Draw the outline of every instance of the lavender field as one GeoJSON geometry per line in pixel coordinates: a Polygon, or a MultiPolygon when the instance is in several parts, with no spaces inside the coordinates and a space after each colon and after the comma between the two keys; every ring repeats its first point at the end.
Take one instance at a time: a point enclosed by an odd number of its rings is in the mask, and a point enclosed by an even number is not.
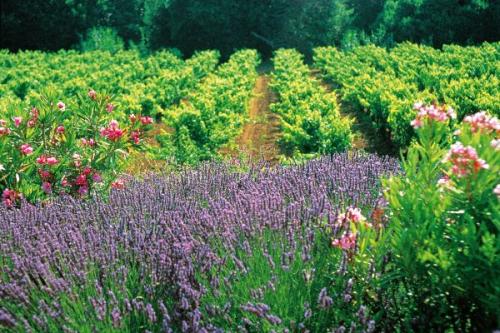
{"type": "Polygon", "coordinates": [[[317,331],[335,330],[355,323],[363,330],[374,331],[375,319],[364,305],[369,290],[360,289],[361,285],[370,285],[370,276],[375,276],[374,263],[358,266],[365,272],[352,272],[349,266],[351,249],[344,251],[331,245],[331,240],[348,231],[348,226],[337,223],[340,215],[350,207],[359,207],[365,216],[371,216],[385,205],[381,193],[379,177],[400,173],[397,160],[361,154],[337,154],[295,166],[271,168],[265,165],[256,165],[245,171],[237,163],[225,164],[206,163],[195,169],[189,169],[178,174],[152,175],[142,180],[130,179],[127,189],[114,191],[109,198],[81,201],[66,197],[39,206],[25,205],[15,211],[1,208],[0,221],[1,261],[2,271],[0,289],[0,322],[6,331],[122,332],[155,331],[211,332],[216,331],[302,331],[308,328],[317,331]],[[341,312],[332,309],[332,303],[344,304],[341,312]]]}

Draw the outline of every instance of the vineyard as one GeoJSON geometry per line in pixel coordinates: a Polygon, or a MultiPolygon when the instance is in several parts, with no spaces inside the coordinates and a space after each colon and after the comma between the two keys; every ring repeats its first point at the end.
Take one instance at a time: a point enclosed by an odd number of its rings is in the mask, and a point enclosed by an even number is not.
{"type": "Polygon", "coordinates": [[[500,43],[484,43],[478,46],[446,45],[441,49],[405,42],[390,48],[368,45],[342,50],[333,46],[315,48],[311,59],[295,49],[279,48],[269,60],[251,48],[237,51],[225,58],[217,51],[198,51],[186,59],[174,50],[162,50],[145,55],[136,50],[78,52],[0,51],[0,332],[491,332],[500,327],[500,180],[500,43]],[[370,154],[358,140],[372,141],[370,154]]]}

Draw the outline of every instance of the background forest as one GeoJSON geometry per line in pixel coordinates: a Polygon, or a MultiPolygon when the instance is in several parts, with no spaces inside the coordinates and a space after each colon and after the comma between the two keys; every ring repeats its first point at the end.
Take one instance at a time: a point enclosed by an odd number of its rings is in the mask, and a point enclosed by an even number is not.
{"type": "Polygon", "coordinates": [[[99,41],[100,47],[138,47],[144,52],[164,48],[176,47],[187,56],[200,49],[219,49],[225,57],[238,48],[255,48],[265,55],[270,55],[273,49],[285,47],[296,48],[310,56],[313,46],[336,45],[347,49],[360,44],[373,43],[384,46],[391,46],[398,42],[407,40],[439,47],[446,43],[473,44],[484,41],[495,41],[499,39],[500,29],[496,29],[495,22],[500,22],[500,2],[483,0],[252,0],[75,0],[1,0],[0,47],[12,50],[26,49],[53,50],[72,48],[92,49],[93,45],[88,40],[99,41]]]}

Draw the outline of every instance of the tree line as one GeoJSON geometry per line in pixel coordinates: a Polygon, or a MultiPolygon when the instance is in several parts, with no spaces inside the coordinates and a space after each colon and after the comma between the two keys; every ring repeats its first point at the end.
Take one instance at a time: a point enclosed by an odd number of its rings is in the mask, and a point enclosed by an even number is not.
{"type": "Polygon", "coordinates": [[[308,54],[313,47],[321,45],[335,45],[346,48],[356,45],[370,43],[388,46],[407,40],[431,45],[437,47],[447,43],[470,44],[499,40],[500,30],[496,25],[500,20],[500,2],[492,0],[165,0],[1,0],[0,47],[14,51],[26,49],[54,50],[79,47],[90,29],[96,27],[110,27],[128,45],[138,45],[144,50],[174,47],[188,55],[199,49],[215,48],[227,55],[236,49],[245,47],[256,48],[266,55],[279,47],[294,47],[308,54]]]}

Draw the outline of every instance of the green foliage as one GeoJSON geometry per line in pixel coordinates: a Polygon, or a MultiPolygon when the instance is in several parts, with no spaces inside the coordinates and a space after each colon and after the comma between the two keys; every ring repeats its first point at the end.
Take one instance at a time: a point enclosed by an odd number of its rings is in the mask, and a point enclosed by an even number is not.
{"type": "Polygon", "coordinates": [[[469,124],[462,124],[458,137],[453,138],[449,129],[438,122],[425,124],[418,132],[419,140],[409,147],[407,156],[403,161],[404,175],[385,180],[386,190],[385,194],[392,212],[391,221],[388,227],[388,241],[385,245],[391,256],[391,262],[387,269],[383,288],[400,296],[393,301],[396,308],[405,308],[406,315],[392,314],[394,320],[405,327],[404,321],[412,318],[414,331],[442,331],[448,329],[455,331],[470,331],[472,326],[480,332],[497,327],[500,317],[498,306],[500,300],[499,257],[500,251],[499,198],[494,192],[500,170],[500,155],[492,145],[494,139],[498,139],[496,131],[472,131],[469,124]],[[473,147],[479,157],[488,163],[489,169],[470,169],[467,174],[460,176],[452,168],[457,162],[453,160],[443,162],[451,140],[459,140],[465,146],[473,147]],[[438,183],[438,179],[444,175],[450,179],[445,178],[438,183]]]}
{"type": "Polygon", "coordinates": [[[175,129],[171,139],[174,145],[176,159],[180,162],[190,162],[205,160],[217,156],[219,149],[226,145],[231,143],[240,132],[243,124],[248,118],[247,108],[257,76],[257,67],[260,62],[259,54],[254,50],[242,50],[233,54],[227,63],[223,64],[214,72],[206,76],[196,89],[191,90],[185,100],[176,107],[170,109],[167,116],[167,122],[175,129]]]}
{"type": "Polygon", "coordinates": [[[351,123],[349,119],[341,117],[336,99],[336,94],[327,92],[317,79],[312,78],[308,66],[305,65],[301,54],[294,50],[283,50],[277,50],[274,59],[274,71],[271,77],[270,87],[276,91],[279,100],[271,106],[271,110],[280,116],[283,135],[280,142],[284,150],[288,155],[313,154],[326,154],[343,151],[349,148],[352,140],[351,123]]]}
{"type": "Polygon", "coordinates": [[[414,100],[426,102],[438,101],[446,103],[459,110],[459,119],[479,109],[498,114],[500,107],[500,94],[498,78],[496,74],[500,44],[496,43],[490,44],[486,43],[479,47],[446,46],[440,50],[408,43],[403,43],[389,50],[371,45],[358,47],[344,52],[332,47],[316,48],[314,57],[315,66],[321,70],[325,78],[337,85],[344,101],[369,114],[375,128],[383,135],[388,135],[396,147],[407,148],[415,134],[409,124],[415,115],[412,105],[414,100]]]}
{"type": "MultiPolygon", "coordinates": [[[[206,75],[214,70],[219,60],[219,53],[215,51],[205,51],[197,53],[185,61],[170,51],[159,51],[143,59],[137,51],[119,51],[114,54],[104,51],[96,51],[81,53],[73,51],[61,51],[56,53],[22,52],[16,54],[5,52],[0,53],[0,105],[17,105],[23,102],[30,103],[33,97],[43,88],[49,86],[60,96],[64,96],[66,102],[76,101],[76,95],[91,88],[100,91],[107,91],[116,96],[115,103],[124,114],[137,113],[151,116],[160,117],[166,110],[186,96],[206,75]]],[[[107,46],[114,47],[112,43],[107,46]]]]}
{"type": "Polygon", "coordinates": [[[116,31],[112,28],[108,27],[94,27],[88,31],[85,38],[80,43],[80,49],[85,52],[88,51],[107,51],[113,53],[117,52],[124,49],[124,43],[122,39],[118,36],[116,31]]]}
{"type": "Polygon", "coordinates": [[[122,163],[128,152],[139,148],[140,136],[148,129],[139,121],[128,125],[120,124],[115,120],[114,107],[109,96],[98,94],[94,91],[89,92],[89,96],[79,96],[78,103],[66,104],[58,100],[58,95],[53,91],[49,90],[32,101],[32,106],[23,108],[21,113],[17,106],[10,106],[8,110],[0,116],[0,191],[13,191],[10,195],[3,196],[9,202],[4,202],[8,207],[18,203],[19,195],[32,202],[48,197],[65,193],[77,196],[85,196],[91,191],[104,191],[116,180],[122,168],[122,163]]]}
{"type": "Polygon", "coordinates": [[[409,41],[429,44],[439,47],[448,43],[466,44],[500,40],[498,25],[500,14],[500,4],[494,1],[478,0],[399,0],[317,0],[303,1],[267,0],[206,1],[198,0],[26,0],[22,2],[9,0],[2,2],[2,46],[12,50],[27,49],[57,50],[76,46],[84,32],[96,26],[112,27],[128,45],[141,45],[142,51],[167,47],[179,47],[185,54],[191,54],[200,49],[219,49],[226,58],[236,49],[247,48],[256,48],[266,55],[279,48],[296,48],[309,56],[313,47],[324,45],[333,45],[349,47],[370,41],[382,45],[391,46],[394,42],[409,41]]]}

